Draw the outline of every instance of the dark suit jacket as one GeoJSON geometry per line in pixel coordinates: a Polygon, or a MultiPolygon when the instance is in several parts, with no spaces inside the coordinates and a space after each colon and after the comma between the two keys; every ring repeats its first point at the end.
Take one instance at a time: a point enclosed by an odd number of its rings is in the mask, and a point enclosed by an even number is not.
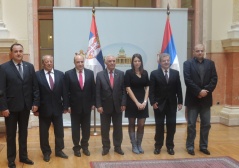
{"type": "Polygon", "coordinates": [[[199,106],[201,105],[210,107],[211,105],[212,107],[212,93],[214,90],[216,86],[218,77],[217,78],[217,74],[214,62],[210,60],[206,59],[204,59],[204,78],[205,79],[201,80],[198,67],[195,58],[194,58],[184,62],[184,78],[187,89],[186,90],[185,106],[199,106]],[[205,89],[209,91],[208,95],[206,97],[202,98],[201,99],[197,97],[202,89],[205,89]]]}
{"type": "Polygon", "coordinates": [[[176,113],[177,108],[177,104],[182,104],[183,100],[182,99],[182,91],[180,78],[179,73],[177,70],[170,69],[169,72],[169,78],[168,83],[167,83],[163,72],[161,68],[160,69],[152,71],[150,77],[149,97],[151,105],[155,104],[157,101],[160,112],[161,111],[162,111],[164,107],[166,101],[168,101],[170,104],[171,110],[175,111],[176,113]]]}
{"type": "Polygon", "coordinates": [[[41,70],[36,72],[37,79],[39,87],[40,93],[40,106],[38,110],[40,118],[41,117],[48,117],[53,115],[55,116],[62,115],[64,109],[67,109],[67,95],[65,86],[64,81],[64,73],[60,71],[56,70],[54,70],[54,77],[55,81],[54,82],[54,86],[53,90],[51,90],[46,78],[46,76],[44,71],[43,69],[41,70]]]}
{"type": "Polygon", "coordinates": [[[108,74],[107,69],[97,73],[96,82],[96,107],[103,107],[104,114],[105,113],[112,113],[113,111],[117,111],[115,112],[119,113],[121,112],[121,106],[126,106],[126,93],[124,85],[124,74],[122,71],[115,69],[114,72],[114,85],[113,89],[111,88],[108,74]],[[114,107],[115,109],[112,108],[114,107]]]}
{"type": "Polygon", "coordinates": [[[9,109],[7,110],[14,112],[18,112],[24,110],[24,109],[31,110],[33,105],[38,106],[39,106],[39,90],[37,81],[35,73],[34,66],[30,63],[23,61],[23,76],[24,74],[23,80],[21,77],[15,65],[12,60],[9,61],[1,65],[1,68],[4,73],[3,72],[3,76],[1,72],[1,76],[0,89],[4,92],[4,96],[1,101],[0,109],[1,111],[9,109]]]}
{"type": "Polygon", "coordinates": [[[84,69],[84,72],[85,78],[83,90],[81,89],[78,78],[76,73],[76,69],[74,68],[65,73],[65,80],[68,96],[68,107],[71,107],[71,112],[74,113],[81,113],[83,109],[83,111],[89,113],[87,112],[91,112],[91,108],[94,104],[95,106],[95,84],[93,71],[92,71],[88,69],[84,69]]]}

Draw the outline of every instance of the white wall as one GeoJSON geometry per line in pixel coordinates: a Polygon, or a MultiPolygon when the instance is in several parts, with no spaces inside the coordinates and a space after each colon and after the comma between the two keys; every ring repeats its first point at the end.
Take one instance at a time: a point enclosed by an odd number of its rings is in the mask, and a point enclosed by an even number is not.
{"type": "MultiPolygon", "coordinates": [[[[103,56],[110,54],[117,55],[122,46],[125,51],[127,56],[131,57],[135,53],[139,53],[142,55],[145,69],[148,71],[149,75],[153,69],[157,69],[157,54],[161,49],[165,25],[167,16],[165,9],[127,8],[96,8],[96,20],[103,56]]],[[[55,68],[64,71],[74,68],[73,59],[75,53],[82,49],[86,52],[88,47],[90,27],[92,16],[91,8],[54,8],[54,46],[55,68]]],[[[183,63],[186,59],[187,43],[187,10],[183,9],[172,9],[170,16],[170,20],[176,48],[179,59],[181,70],[182,71],[183,63]]],[[[184,109],[178,113],[177,120],[179,122],[185,122],[184,113],[184,109]]],[[[152,108],[150,105],[150,116],[147,120],[148,123],[154,123],[154,117],[152,108]]],[[[118,68],[124,71],[130,69],[130,65],[123,64],[125,65],[117,65],[118,68]]],[[[185,87],[182,72],[181,73],[181,80],[183,89],[183,93],[185,93],[185,87]]],[[[128,120],[124,118],[123,122],[127,124],[128,120]]]]}
{"type": "Polygon", "coordinates": [[[233,0],[213,0],[207,1],[209,0],[203,0],[203,7],[202,11],[203,15],[203,29],[204,39],[207,43],[208,48],[207,49],[208,52],[223,52],[222,43],[221,45],[221,40],[226,39],[228,38],[227,34],[228,30],[230,30],[232,24],[233,14],[233,0]]]}

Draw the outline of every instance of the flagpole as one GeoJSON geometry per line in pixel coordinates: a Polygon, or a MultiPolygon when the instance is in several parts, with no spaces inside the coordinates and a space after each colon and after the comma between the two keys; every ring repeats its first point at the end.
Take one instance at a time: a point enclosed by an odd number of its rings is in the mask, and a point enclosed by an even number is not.
{"type": "MultiPolygon", "coordinates": [[[[94,109],[94,123],[93,127],[94,131],[90,133],[92,134],[91,135],[95,136],[100,135],[100,132],[96,130],[96,106],[94,109]]],[[[95,9],[94,0],[93,2],[93,6],[92,11],[93,15],[95,15],[95,9]]]]}
{"type": "Polygon", "coordinates": [[[170,13],[170,9],[169,4],[168,2],[167,9],[167,14],[169,18],[170,13]]]}
{"type": "MultiPolygon", "coordinates": [[[[167,19],[169,19],[170,11],[169,2],[167,5],[167,10],[166,15],[167,13],[167,19]]],[[[167,127],[168,126],[164,125],[164,132],[167,133],[167,127]]],[[[164,122],[166,123],[166,118],[164,122]]]]}

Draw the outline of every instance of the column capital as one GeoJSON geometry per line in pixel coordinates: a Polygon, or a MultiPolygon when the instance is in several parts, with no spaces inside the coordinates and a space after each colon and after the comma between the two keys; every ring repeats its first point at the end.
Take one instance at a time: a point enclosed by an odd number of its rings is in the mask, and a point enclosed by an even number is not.
{"type": "Polygon", "coordinates": [[[222,44],[222,46],[226,52],[239,52],[239,38],[229,38],[227,39],[221,40],[222,44]]]}

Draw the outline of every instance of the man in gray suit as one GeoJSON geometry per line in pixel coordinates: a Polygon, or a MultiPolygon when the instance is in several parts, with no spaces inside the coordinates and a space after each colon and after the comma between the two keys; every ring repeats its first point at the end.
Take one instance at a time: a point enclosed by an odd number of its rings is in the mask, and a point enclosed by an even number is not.
{"type": "Polygon", "coordinates": [[[114,151],[121,155],[125,155],[121,148],[122,138],[123,140],[122,125],[122,112],[125,111],[126,103],[126,93],[124,85],[124,74],[122,71],[115,69],[116,62],[116,58],[113,56],[108,56],[105,58],[105,62],[108,68],[98,73],[96,79],[96,104],[97,110],[100,114],[101,126],[102,141],[103,147],[102,156],[109,154],[110,144],[109,133],[110,129],[111,119],[113,124],[113,137],[114,151]]]}
{"type": "Polygon", "coordinates": [[[15,43],[10,48],[10,52],[11,60],[1,65],[3,74],[1,72],[1,77],[0,88],[4,93],[0,106],[0,110],[5,118],[5,122],[7,133],[7,151],[8,167],[15,168],[16,148],[16,138],[17,124],[19,128],[19,136],[18,140],[19,148],[19,156],[20,162],[27,164],[33,165],[35,163],[28,158],[27,149],[27,143],[28,125],[30,110],[34,112],[38,111],[39,101],[39,90],[34,68],[34,66],[27,62],[23,61],[23,45],[15,43]]]}

